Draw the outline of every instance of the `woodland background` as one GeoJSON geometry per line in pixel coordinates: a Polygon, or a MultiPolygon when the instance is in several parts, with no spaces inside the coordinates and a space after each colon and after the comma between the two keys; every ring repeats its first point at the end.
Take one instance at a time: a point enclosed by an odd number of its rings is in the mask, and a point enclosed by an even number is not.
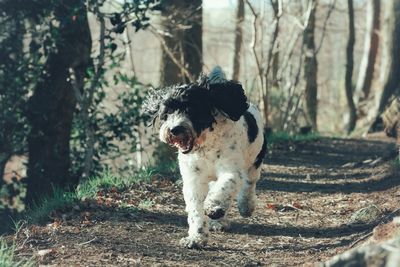
{"type": "Polygon", "coordinates": [[[2,0],[0,6],[0,173],[5,173],[5,179],[0,179],[1,196],[0,205],[4,218],[24,210],[26,204],[31,204],[54,192],[54,188],[73,189],[82,181],[106,171],[123,176],[133,176],[147,165],[165,166],[175,155],[153,138],[153,129],[146,127],[147,119],[140,111],[140,106],[148,88],[196,80],[201,71],[207,72],[216,65],[222,66],[228,78],[241,81],[250,99],[260,106],[269,132],[306,133],[340,136],[361,136],[369,131],[385,130],[395,136],[396,119],[382,119],[382,113],[392,103],[396,103],[399,92],[400,66],[400,0],[264,0],[193,0],[134,0],[130,1],[30,0],[2,0]]]}

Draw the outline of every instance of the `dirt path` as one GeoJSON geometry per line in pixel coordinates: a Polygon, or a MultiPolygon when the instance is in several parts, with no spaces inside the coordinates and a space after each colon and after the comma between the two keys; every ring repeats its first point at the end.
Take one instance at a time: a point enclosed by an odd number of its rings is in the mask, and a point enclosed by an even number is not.
{"type": "Polygon", "coordinates": [[[208,247],[202,250],[193,250],[183,249],[178,246],[179,239],[185,235],[187,230],[186,218],[180,185],[159,181],[154,182],[154,186],[141,185],[128,192],[109,192],[101,196],[103,200],[98,203],[84,203],[80,206],[56,213],[54,222],[45,226],[33,226],[29,228],[30,238],[21,253],[25,255],[37,255],[39,250],[45,255],[37,257],[40,264],[95,266],[113,265],[118,266],[146,265],[175,266],[254,266],[260,265],[277,266],[295,266],[325,260],[349,248],[352,243],[372,228],[374,224],[354,226],[347,225],[352,214],[359,209],[374,204],[383,211],[383,216],[394,210],[400,202],[400,178],[389,173],[391,158],[394,152],[394,144],[374,141],[330,139],[324,139],[317,141],[276,145],[268,154],[262,179],[258,185],[259,206],[253,217],[249,219],[240,218],[236,209],[232,210],[233,228],[228,233],[211,233],[208,247]],[[141,202],[142,209],[131,208],[141,202]],[[43,249],[50,249],[47,253],[43,253],[43,249]]]}

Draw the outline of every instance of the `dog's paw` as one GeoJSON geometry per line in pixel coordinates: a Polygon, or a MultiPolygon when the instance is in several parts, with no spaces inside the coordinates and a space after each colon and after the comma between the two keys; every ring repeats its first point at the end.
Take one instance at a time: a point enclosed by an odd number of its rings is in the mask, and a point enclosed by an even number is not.
{"type": "Polygon", "coordinates": [[[209,229],[210,231],[221,232],[227,231],[229,230],[231,226],[229,220],[225,219],[218,220],[214,220],[210,219],[209,222],[209,229]]]}
{"type": "Polygon", "coordinates": [[[253,213],[255,209],[256,205],[255,199],[251,199],[242,199],[238,201],[238,208],[239,212],[242,217],[250,217],[253,213]]]}
{"type": "Polygon", "coordinates": [[[204,247],[207,243],[207,239],[204,237],[200,236],[196,236],[192,237],[193,236],[189,236],[181,239],[179,243],[181,247],[192,249],[200,249],[204,247]]]}
{"type": "Polygon", "coordinates": [[[214,220],[220,219],[221,218],[225,216],[225,210],[220,206],[210,206],[206,208],[205,209],[205,214],[210,218],[214,220]]]}

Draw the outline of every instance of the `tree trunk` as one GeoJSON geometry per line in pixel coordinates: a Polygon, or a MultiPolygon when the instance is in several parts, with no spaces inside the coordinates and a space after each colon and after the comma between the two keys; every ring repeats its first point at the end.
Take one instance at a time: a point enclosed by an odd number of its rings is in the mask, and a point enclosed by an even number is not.
{"type": "MultiPolygon", "coordinates": [[[[272,64],[271,68],[272,70],[271,85],[275,87],[279,87],[278,80],[278,74],[280,65],[279,64],[279,59],[280,55],[279,50],[280,50],[279,46],[279,42],[277,41],[275,47],[273,48],[274,50],[271,56],[272,56],[271,64],[272,64]]],[[[277,21],[276,30],[275,28],[276,35],[275,39],[277,39],[277,35],[280,31],[280,27],[279,22],[281,14],[279,14],[280,10],[279,3],[280,0],[270,0],[274,12],[274,16],[277,21]]]]}
{"type": "Polygon", "coordinates": [[[243,39],[243,30],[244,12],[245,8],[244,7],[244,0],[238,0],[238,5],[236,19],[236,25],[234,47],[234,57],[233,72],[232,79],[238,81],[239,79],[240,72],[241,50],[243,39]]]}
{"type": "Polygon", "coordinates": [[[369,0],[367,7],[367,13],[366,26],[367,24],[364,46],[364,50],[357,82],[355,92],[360,96],[360,100],[367,99],[369,95],[374,74],[374,68],[377,56],[379,43],[379,37],[378,33],[380,28],[380,0],[369,0]]]}
{"type": "Polygon", "coordinates": [[[27,198],[30,202],[52,193],[54,187],[65,187],[75,185],[78,181],[77,177],[71,177],[69,173],[70,163],[70,137],[71,127],[76,101],[70,79],[69,69],[73,68],[78,79],[83,79],[90,61],[91,43],[90,31],[87,19],[87,11],[83,1],[75,0],[70,0],[54,7],[54,19],[59,22],[59,30],[56,39],[56,49],[49,54],[42,76],[35,89],[33,94],[28,103],[28,118],[32,128],[28,138],[29,153],[27,198]]]}
{"type": "MultiPolygon", "coordinates": [[[[279,64],[279,48],[278,46],[277,51],[276,50],[273,54],[272,63],[272,86],[277,87],[279,86],[278,81],[278,74],[280,65],[279,64]]],[[[279,47],[279,42],[278,45],[279,47]]]]}
{"type": "Polygon", "coordinates": [[[180,82],[186,83],[194,80],[199,75],[202,70],[203,63],[202,54],[202,0],[196,0],[192,1],[186,0],[171,0],[162,12],[164,30],[170,35],[163,37],[165,44],[162,57],[162,63],[161,84],[165,86],[180,82]],[[180,63],[180,67],[171,57],[180,63]],[[188,77],[187,73],[191,74],[188,77]]]}
{"type": "Polygon", "coordinates": [[[24,99],[26,92],[24,86],[27,81],[23,79],[26,73],[20,70],[22,69],[26,70],[24,60],[24,35],[26,32],[23,19],[16,11],[9,14],[7,14],[2,22],[0,31],[4,32],[0,42],[0,67],[1,71],[0,78],[0,105],[2,108],[0,112],[0,190],[3,185],[4,172],[6,164],[13,154],[22,153],[26,150],[26,133],[24,123],[27,122],[23,119],[24,109],[27,103],[24,99]],[[14,77],[10,82],[9,77],[14,77]]]}
{"type": "Polygon", "coordinates": [[[379,116],[384,110],[391,96],[399,93],[400,71],[400,0],[392,0],[390,5],[392,14],[390,18],[389,34],[391,34],[388,39],[390,40],[389,43],[390,56],[389,59],[390,60],[387,80],[384,87],[379,104],[378,109],[377,116],[379,116]]]}
{"type": "Polygon", "coordinates": [[[352,77],[354,61],[354,55],[353,55],[355,40],[355,32],[354,17],[354,13],[353,0],[348,0],[348,6],[349,28],[349,36],[346,51],[346,61],[347,59],[345,78],[345,84],[346,96],[349,109],[349,121],[347,127],[347,134],[351,133],[354,129],[356,124],[357,116],[356,109],[353,98],[353,92],[352,77]]]}
{"type": "Polygon", "coordinates": [[[381,96],[380,97],[378,106],[375,112],[375,118],[367,132],[374,132],[382,130],[382,120],[381,115],[385,109],[391,97],[395,94],[399,95],[400,69],[400,64],[399,60],[400,56],[400,0],[389,0],[381,3],[385,15],[383,21],[388,21],[382,24],[383,32],[382,40],[384,40],[381,45],[382,49],[382,57],[381,78],[383,84],[384,84],[381,96]]]}
{"type": "Polygon", "coordinates": [[[305,57],[304,62],[304,76],[306,84],[305,85],[305,102],[306,116],[308,121],[311,125],[313,131],[317,131],[317,79],[318,67],[316,55],[314,35],[315,25],[316,4],[316,0],[313,0],[308,23],[306,28],[303,34],[303,40],[304,44],[303,47],[304,51],[303,52],[305,57]]]}

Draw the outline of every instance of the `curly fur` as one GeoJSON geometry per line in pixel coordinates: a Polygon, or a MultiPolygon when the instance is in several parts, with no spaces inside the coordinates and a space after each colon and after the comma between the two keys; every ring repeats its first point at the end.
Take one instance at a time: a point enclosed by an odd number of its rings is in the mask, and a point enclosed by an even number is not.
{"type": "Polygon", "coordinates": [[[162,141],[178,148],[178,157],[180,170],[183,181],[183,193],[185,201],[189,227],[188,236],[181,240],[181,245],[190,248],[198,248],[204,246],[207,242],[209,230],[221,230],[229,227],[229,222],[226,215],[235,197],[240,214],[244,217],[250,217],[256,206],[255,197],[255,191],[256,183],[260,176],[260,166],[265,154],[266,148],[263,133],[263,127],[261,115],[255,105],[248,103],[242,86],[236,82],[226,80],[222,70],[218,67],[213,70],[209,76],[201,75],[198,81],[194,83],[169,87],[151,91],[144,104],[144,110],[153,118],[152,122],[159,121],[160,129],[159,137],[162,141]]]}

